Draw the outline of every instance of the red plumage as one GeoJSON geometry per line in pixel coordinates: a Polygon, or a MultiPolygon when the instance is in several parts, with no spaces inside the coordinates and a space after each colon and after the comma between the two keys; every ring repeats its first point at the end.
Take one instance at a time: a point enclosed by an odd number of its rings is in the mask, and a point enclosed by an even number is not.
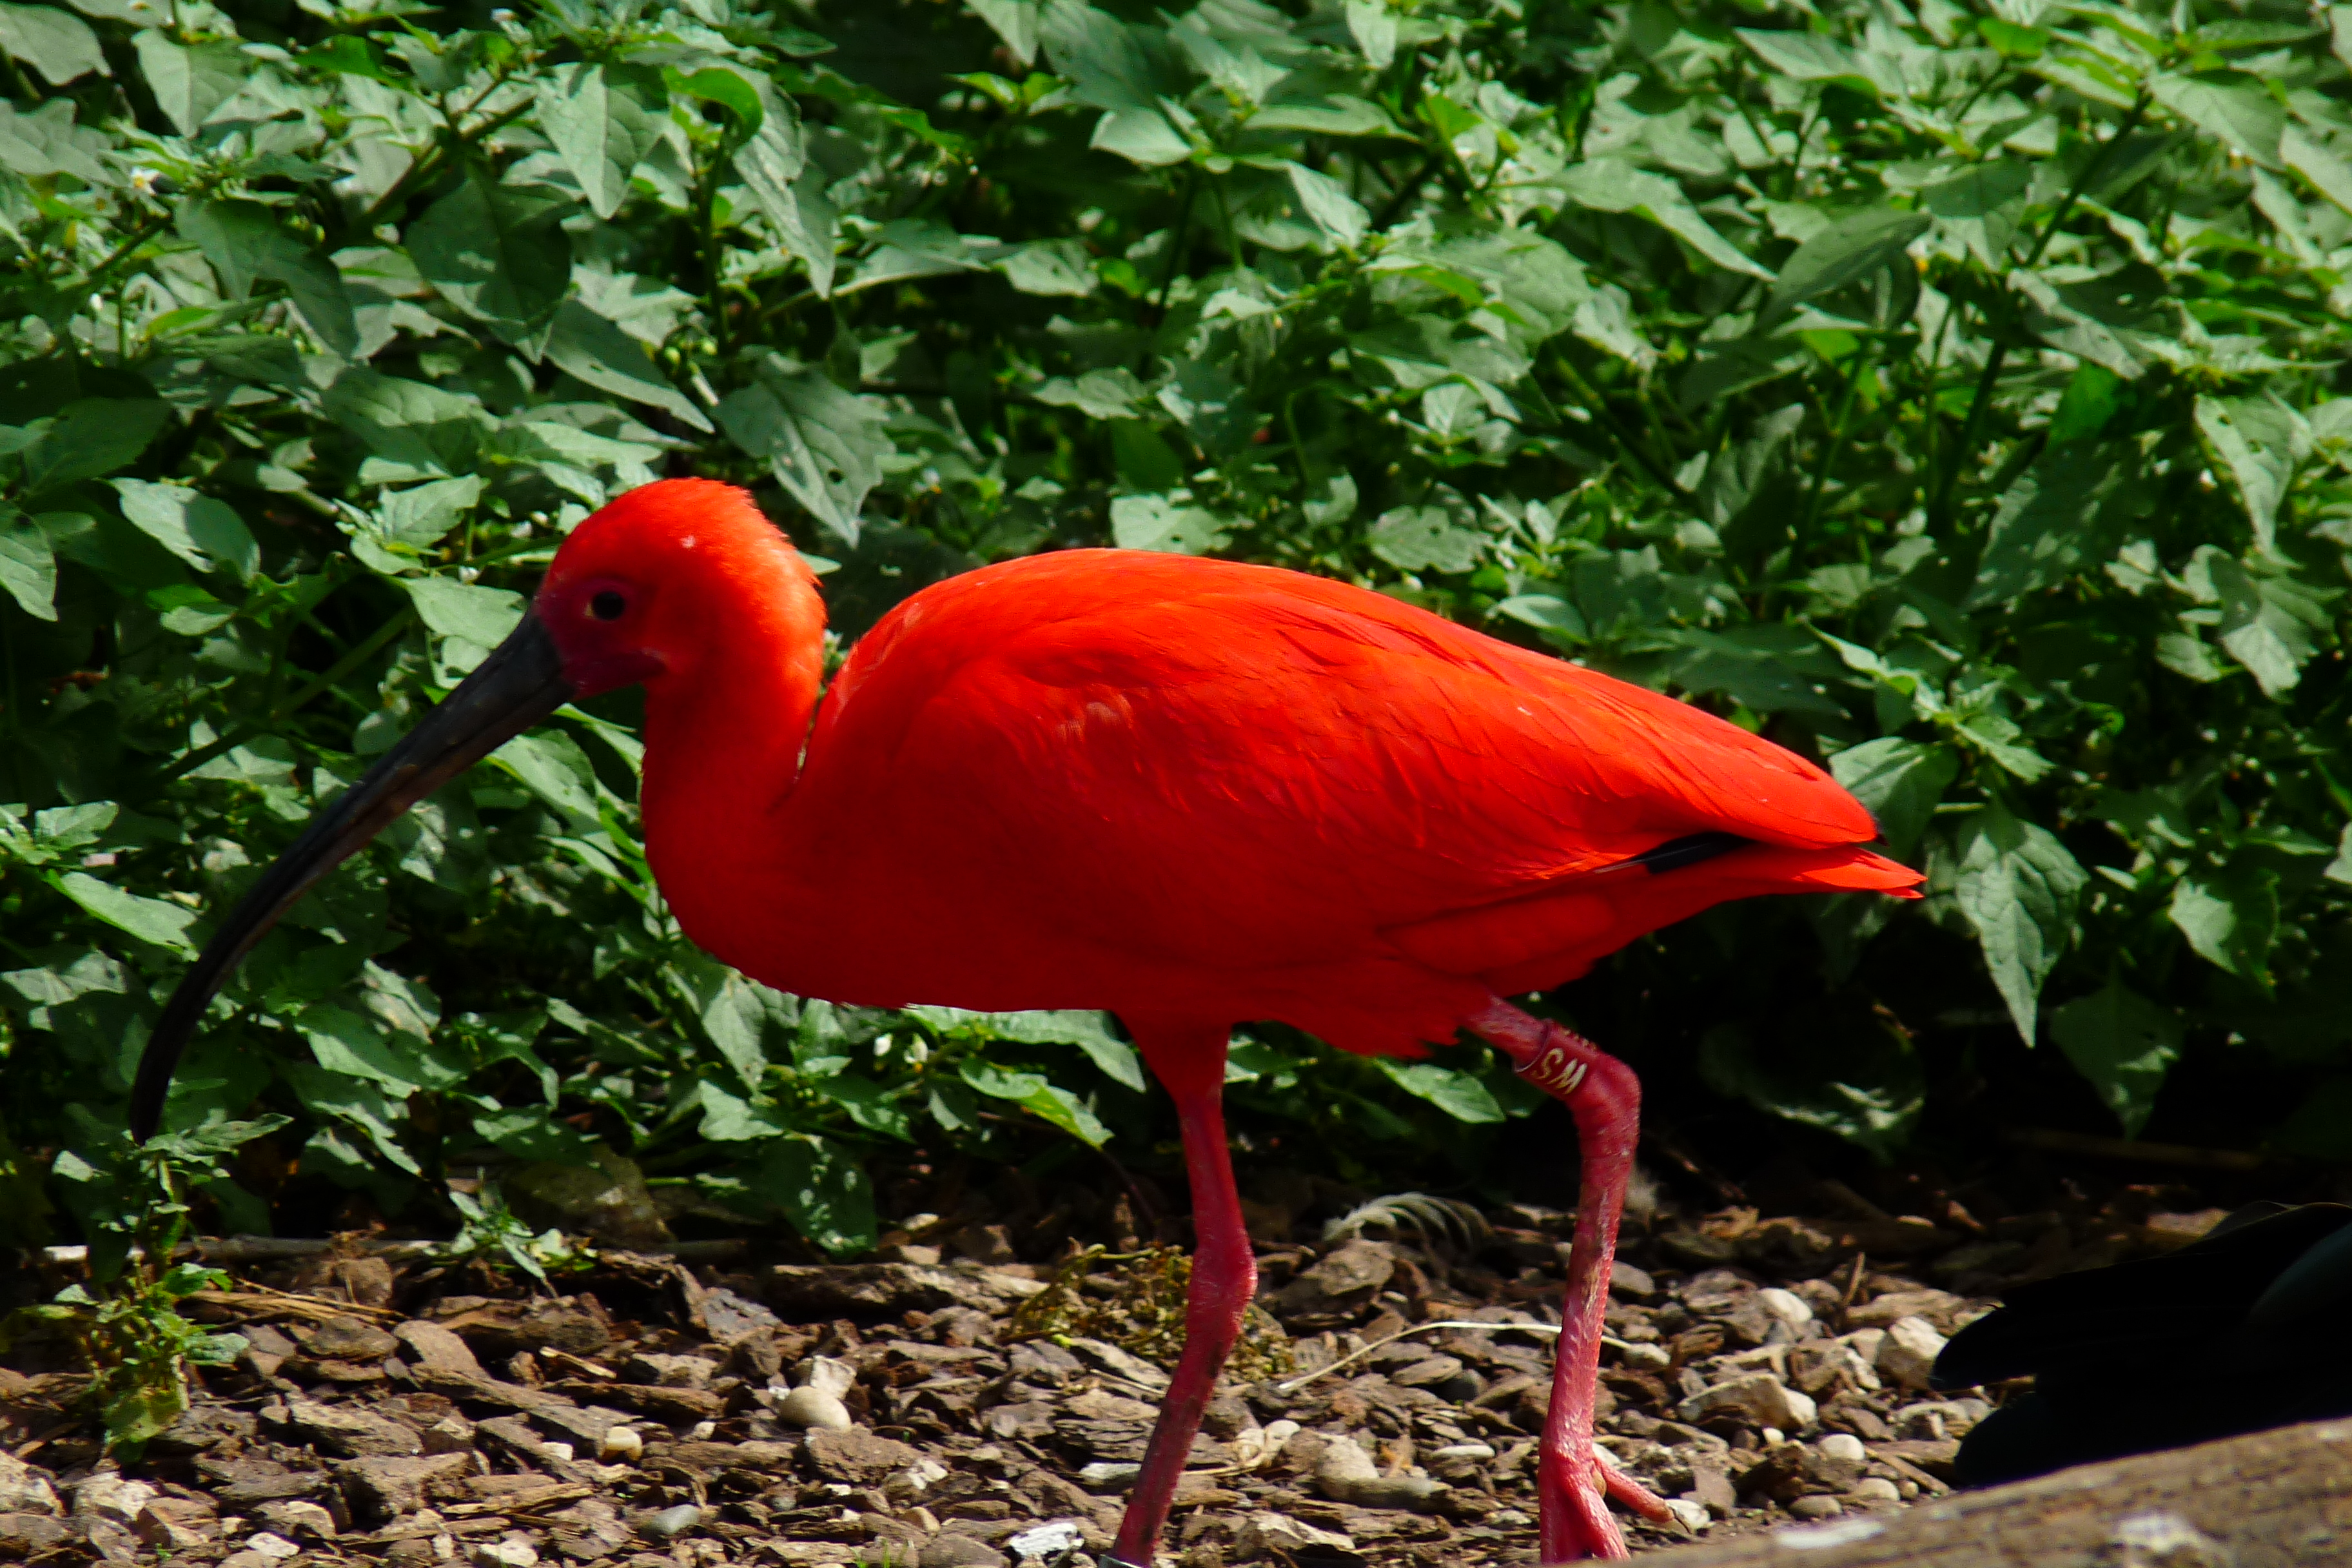
{"type": "MultiPolygon", "coordinates": [[[[651,683],[646,824],[662,884],[697,940],[779,989],[877,1005],[928,1002],[993,1010],[1077,1006],[1229,1022],[1278,1016],[1353,1051],[1418,1053],[1488,998],[1565,983],[1626,942],[1721,900],[1757,893],[1906,888],[1916,875],[1859,847],[1875,836],[1869,815],[1819,768],[1735,726],[1655,693],[1490,638],[1380,594],[1281,570],[1141,552],[1074,551],[1008,563],[941,582],[907,599],[864,638],[824,695],[795,778],[783,752],[814,696],[814,667],[803,658],[780,671],[757,624],[806,594],[806,578],[749,503],[711,486],[685,514],[617,504],[573,535],[549,584],[671,557],[661,593],[693,600],[692,623],[731,629],[734,658],[651,683]],[[1664,843],[1710,831],[1757,841],[1751,847],[1657,877],[1624,864],[1664,843]],[[767,732],[748,763],[743,730],[767,732]]],[[[813,601],[767,634],[814,639],[813,601]]]]}

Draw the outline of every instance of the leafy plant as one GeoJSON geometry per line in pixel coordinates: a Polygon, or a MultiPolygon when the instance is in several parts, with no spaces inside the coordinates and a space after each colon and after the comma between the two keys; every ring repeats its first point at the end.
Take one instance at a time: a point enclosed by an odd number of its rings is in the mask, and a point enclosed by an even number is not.
{"type": "MultiPolygon", "coordinates": [[[[2284,5],[1708,5],[1210,0],[1178,10],[1060,0],[767,7],[720,0],[420,12],[399,4],[83,5],[0,8],[0,917],[11,1135],[94,1237],[129,1212],[90,1183],[157,997],[258,865],[505,633],[562,531],[622,489],[675,471],[746,481],[818,562],[845,643],[910,591],[976,563],[1079,543],[1221,552],[1341,576],[1682,696],[1825,760],[1929,877],[1927,900],[1729,908],[1638,945],[1555,1000],[1675,1100],[1741,1099],[1886,1152],[2045,1033],[2084,1083],[2076,1113],[2161,1127],[2166,1082],[2259,1074],[2263,1115],[2228,1131],[2340,1157],[2340,1120],[2279,1110],[2352,1092],[2342,981],[2352,855],[2341,644],[2352,511],[2352,398],[2339,396],[2352,239],[2352,99],[2337,33],[2284,5]]],[[[1163,1138],[1133,1054],[1101,1017],[868,1012],[766,993],[685,944],[649,878],[635,829],[636,712],[625,694],[567,710],[435,798],[313,893],[220,1001],[169,1115],[183,1131],[268,1107],[286,1136],[202,1188],[221,1226],[258,1230],[320,1178],[394,1212],[465,1174],[626,1155],[673,1205],[782,1217],[837,1252],[872,1242],[871,1157],[920,1146],[1032,1161],[1163,1138]]],[[[1262,1026],[1235,1052],[1236,1127],[1383,1191],[1431,1150],[1446,1180],[1491,1169],[1496,1129],[1541,1104],[1481,1048],[1374,1065],[1262,1026]]]]}
{"type": "Polygon", "coordinates": [[[595,1251],[566,1237],[559,1227],[535,1230],[515,1215],[495,1186],[486,1186],[477,1194],[451,1185],[446,1195],[462,1221],[458,1234],[438,1251],[452,1260],[481,1259],[492,1265],[509,1265],[520,1269],[542,1287],[550,1286],[550,1270],[574,1272],[592,1268],[596,1260],[595,1251]]]}
{"type": "Polygon", "coordinates": [[[89,1395],[110,1450],[131,1458],[187,1410],[190,1365],[226,1364],[247,1347],[242,1335],[212,1332],[179,1314],[177,1303],[201,1291],[228,1289],[230,1279],[223,1270],[175,1258],[189,1233],[191,1187],[226,1179],[226,1157],[284,1123],[275,1115],[243,1122],[212,1121],[184,1131],[163,1133],[134,1149],[115,1139],[106,1169],[69,1153],[60,1157],[57,1174],[81,1194],[92,1285],[68,1285],[50,1303],[18,1309],[0,1329],[0,1348],[27,1328],[63,1331],[75,1340],[96,1375],[89,1395]]]}

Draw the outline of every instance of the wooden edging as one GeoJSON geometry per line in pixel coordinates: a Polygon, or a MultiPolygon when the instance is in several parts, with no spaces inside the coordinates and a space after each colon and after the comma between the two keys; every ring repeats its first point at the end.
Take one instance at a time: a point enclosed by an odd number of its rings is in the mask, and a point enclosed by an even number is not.
{"type": "MultiPolygon", "coordinates": [[[[448,1243],[417,1240],[287,1238],[240,1236],[218,1238],[200,1238],[180,1247],[174,1256],[194,1257],[208,1263],[226,1264],[283,1261],[337,1254],[396,1261],[424,1260],[436,1257],[448,1243]]],[[[733,1258],[749,1249],[750,1242],[740,1238],[680,1241],[666,1247],[639,1249],[599,1248],[604,1255],[614,1258],[637,1257],[667,1262],[718,1262],[733,1258]]],[[[88,1246],[69,1245],[39,1248],[40,1263],[57,1268],[87,1264],[88,1246]]]]}
{"type": "Polygon", "coordinates": [[[2336,1420],[2267,1431],[2191,1447],[2085,1466],[2022,1482],[1922,1503],[1899,1512],[1856,1516],[1727,1542],[1643,1553],[1643,1563],[1666,1568],[2352,1568],[2352,1420],[2336,1420]]]}

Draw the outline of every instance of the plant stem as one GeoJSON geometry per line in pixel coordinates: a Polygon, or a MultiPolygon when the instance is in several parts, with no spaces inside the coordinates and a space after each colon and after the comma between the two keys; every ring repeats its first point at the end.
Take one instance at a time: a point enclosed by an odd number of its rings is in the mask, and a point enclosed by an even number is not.
{"type": "Polygon", "coordinates": [[[240,727],[194,752],[183,755],[152,779],[148,788],[156,790],[260,734],[266,733],[334,686],[406,629],[415,614],[412,605],[402,608],[326,671],[256,722],[240,727]]]}
{"type": "Polygon", "coordinates": [[[1555,366],[1572,385],[1587,407],[1616,437],[1625,455],[1671,495],[1686,505],[1691,501],[1688,494],[1666,468],[1658,463],[1643,447],[1635,436],[1609,407],[1599,393],[1588,384],[1563,354],[1555,349],[1550,356],[1555,366]]]}
{"type": "MultiPolygon", "coordinates": [[[[1952,461],[1940,472],[1937,492],[1929,508],[1930,527],[1940,529],[1949,523],[1952,500],[1962,467],[1975,451],[2000,374],[2004,367],[2010,345],[1998,342],[1992,344],[1976,386],[1958,444],[1951,455],[1952,461]]],[[[2152,101],[2150,91],[2144,87],[2116,129],[2084,166],[2051,215],[2019,269],[2033,268],[2073,209],[2116,150],[2136,129],[2152,101]]]]}
{"type": "Polygon", "coordinates": [[[1827,475],[1842,448],[1850,415],[1858,395],[1859,384],[1874,367],[1879,346],[1875,340],[1866,348],[1857,351],[1857,363],[1853,373],[1849,375],[1813,473],[1798,531],[1800,542],[1810,537],[1820,512],[1827,475]]]}

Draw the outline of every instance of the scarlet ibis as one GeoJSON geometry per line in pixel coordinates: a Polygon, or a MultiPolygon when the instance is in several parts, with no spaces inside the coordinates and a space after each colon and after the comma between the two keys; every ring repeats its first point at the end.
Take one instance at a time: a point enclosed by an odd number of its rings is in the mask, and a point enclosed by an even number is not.
{"type": "Polygon", "coordinates": [[[1501,999],[1560,984],[1630,940],[1725,900],[1756,894],[1871,889],[1907,896],[1918,875],[1870,851],[1872,817],[1821,769],[1741,729],[1661,695],[1493,639],[1371,591],[1276,569],[1151,552],[1082,549],[1005,563],[934,584],[899,605],[821,691],[823,607],[810,568],[740,489],[684,479],[646,485],[604,508],[566,539],[516,632],[300,837],[227,919],[165,1010],[134,1088],[133,1130],[151,1132],[179,1048],[219,980],[299,894],[426,793],[567,700],[639,682],[646,689],[642,813],[650,866],[685,932],[717,956],[778,990],[857,1005],[1107,1009],[1121,1018],[1178,1109],[1197,1228],[1185,1343],[1114,1548],[1118,1562],[1148,1565],[1213,1384],[1235,1340],[1256,1276],[1225,1146],[1220,1097],[1230,1026],[1280,1019],[1351,1051],[1415,1056],[1465,1029],[1492,1043],[1570,1111],[1581,1141],[1581,1196],[1539,1483],[1546,1558],[1624,1554],[1603,1493],[1663,1518],[1664,1506],[1604,1465],[1591,1442],[1593,1391],[1617,1221],[1634,1149],[1639,1088],[1632,1072],[1583,1038],[1501,999]]]}
{"type": "Polygon", "coordinates": [[[2010,1290],[2001,1308],[1963,1328],[1939,1354],[1933,1375],[1940,1387],[1967,1387],[2032,1374],[2034,1391],[2007,1402],[1965,1436],[1956,1465],[1969,1485],[2011,1480],[2089,1461],[2194,1443],[2292,1423],[2352,1414],[2352,1345],[2343,1328],[2352,1300],[2352,1206],[2263,1204],[2238,1210],[2200,1240],[2169,1255],[2053,1277],[2010,1290]]]}

